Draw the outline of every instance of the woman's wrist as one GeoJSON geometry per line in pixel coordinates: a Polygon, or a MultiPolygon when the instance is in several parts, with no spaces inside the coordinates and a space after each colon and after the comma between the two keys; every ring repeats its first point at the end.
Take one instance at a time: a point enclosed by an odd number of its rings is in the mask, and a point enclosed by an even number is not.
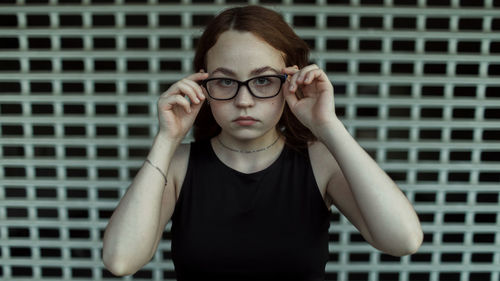
{"type": "Polygon", "coordinates": [[[345,130],[345,128],[342,122],[337,118],[333,118],[331,121],[323,123],[323,124],[316,126],[315,126],[314,130],[312,130],[313,134],[322,142],[324,142],[330,138],[332,134],[339,130],[345,130]]]}
{"type": "Polygon", "coordinates": [[[166,186],[168,181],[167,176],[165,172],[160,169],[162,168],[160,168],[154,164],[147,158],[146,157],[145,163],[149,164],[150,165],[154,168],[161,174],[164,179],[164,183],[166,186]]]}
{"type": "Polygon", "coordinates": [[[169,137],[162,134],[157,134],[154,139],[151,149],[147,157],[149,160],[164,171],[166,172],[171,159],[180,143],[180,140],[170,139],[169,137]]]}
{"type": "Polygon", "coordinates": [[[176,147],[177,146],[180,144],[183,138],[184,137],[173,137],[167,134],[167,133],[160,130],[159,130],[155,136],[154,139],[154,143],[159,142],[159,143],[172,145],[176,147]]]}

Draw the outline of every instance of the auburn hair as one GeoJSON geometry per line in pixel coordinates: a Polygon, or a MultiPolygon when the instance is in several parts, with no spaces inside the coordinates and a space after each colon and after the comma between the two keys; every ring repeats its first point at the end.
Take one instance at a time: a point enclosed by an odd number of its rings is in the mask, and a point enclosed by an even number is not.
{"type": "MultiPolygon", "coordinates": [[[[227,9],[211,20],[206,27],[198,42],[196,51],[193,63],[195,71],[206,70],[206,55],[210,48],[214,46],[220,35],[224,32],[230,30],[249,32],[260,38],[279,51],[283,54],[286,67],[296,65],[300,68],[307,66],[309,62],[309,48],[305,41],[301,39],[283,19],[280,14],[272,10],[258,6],[245,6],[227,9]]],[[[299,121],[290,110],[286,103],[283,113],[277,125],[278,132],[285,136],[286,142],[289,146],[298,149],[303,149],[307,147],[307,142],[316,140],[312,132],[299,121]]],[[[196,141],[209,139],[220,133],[221,129],[214,118],[208,104],[204,103],[193,125],[193,136],[196,141]]]]}

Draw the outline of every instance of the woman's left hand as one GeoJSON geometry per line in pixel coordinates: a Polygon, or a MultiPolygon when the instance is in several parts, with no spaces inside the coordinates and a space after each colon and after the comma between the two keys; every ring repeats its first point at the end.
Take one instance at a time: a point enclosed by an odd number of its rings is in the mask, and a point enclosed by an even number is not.
{"type": "Polygon", "coordinates": [[[317,130],[329,124],[337,119],[334,103],[334,89],[325,72],[316,65],[310,65],[299,70],[297,66],[284,68],[283,72],[289,76],[284,85],[283,93],[290,109],[296,117],[318,137],[317,130]]]}

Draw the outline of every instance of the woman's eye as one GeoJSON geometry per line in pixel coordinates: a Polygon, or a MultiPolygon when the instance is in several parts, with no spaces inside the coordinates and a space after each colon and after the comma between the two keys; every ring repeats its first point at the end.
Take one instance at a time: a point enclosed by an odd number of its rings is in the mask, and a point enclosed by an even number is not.
{"type": "Polygon", "coordinates": [[[229,79],[220,79],[219,82],[220,85],[223,86],[227,87],[228,86],[232,86],[234,82],[235,81],[233,81],[229,79]]]}
{"type": "Polygon", "coordinates": [[[264,77],[260,77],[262,78],[258,78],[255,80],[255,84],[258,85],[267,85],[269,83],[269,79],[264,77]]]}

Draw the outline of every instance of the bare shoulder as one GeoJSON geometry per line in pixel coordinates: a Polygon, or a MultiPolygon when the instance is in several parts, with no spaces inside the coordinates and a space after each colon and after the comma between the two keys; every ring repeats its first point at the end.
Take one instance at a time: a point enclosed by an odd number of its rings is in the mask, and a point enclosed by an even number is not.
{"type": "Polygon", "coordinates": [[[168,176],[173,180],[176,192],[176,198],[178,199],[183,182],[187,171],[189,159],[191,143],[184,143],[179,145],[172,159],[169,167],[168,176]]]}
{"type": "Polygon", "coordinates": [[[326,146],[320,141],[310,142],[308,148],[310,160],[315,177],[321,193],[327,204],[328,204],[330,199],[327,192],[328,185],[332,178],[336,176],[340,172],[340,168],[337,162],[326,146]]]}

